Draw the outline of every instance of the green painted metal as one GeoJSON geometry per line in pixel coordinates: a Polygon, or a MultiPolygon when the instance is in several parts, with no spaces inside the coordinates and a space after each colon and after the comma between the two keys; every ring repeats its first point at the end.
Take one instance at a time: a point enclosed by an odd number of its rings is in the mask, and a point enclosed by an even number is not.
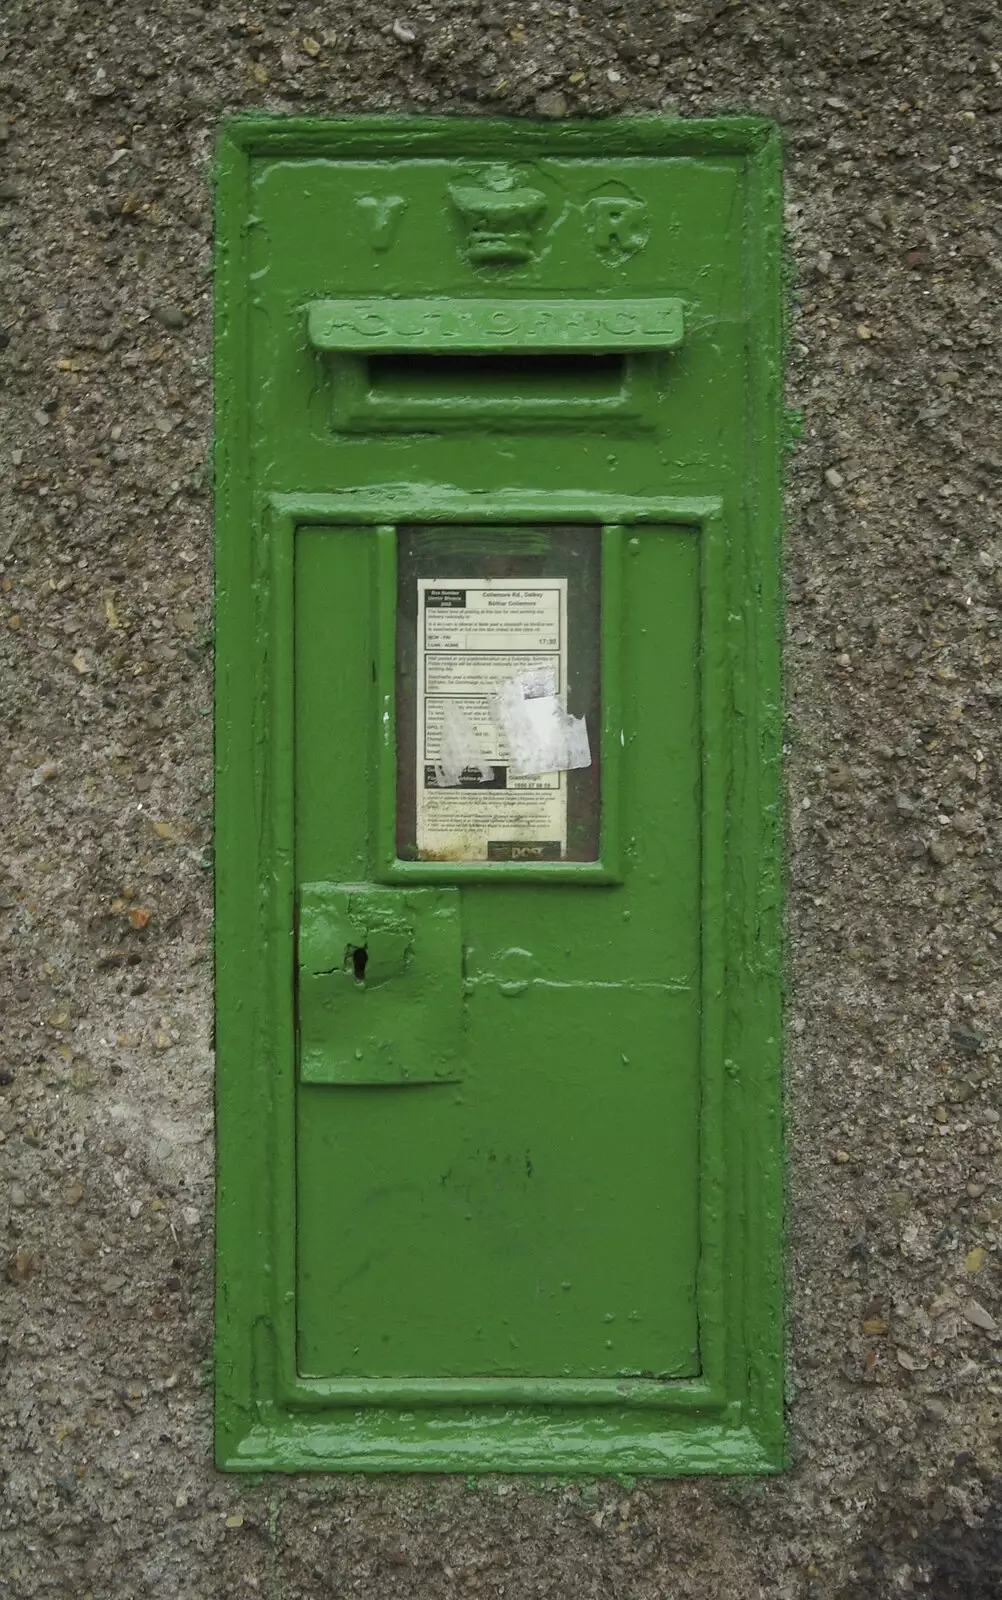
{"type": "Polygon", "coordinates": [[[454,1081],[461,1076],[463,1018],[462,1009],[462,953],[458,888],[391,889],[323,883],[302,883],[299,890],[298,966],[299,1077],[303,1084],[402,1085],[454,1081]]]}
{"type": "MultiPolygon", "coordinates": [[[[699,755],[697,682],[698,544],[689,531],[657,528],[623,562],[633,626],[649,632],[667,623],[673,638],[663,666],[679,686],[663,715],[661,684],[638,669],[632,683],[638,712],[661,722],[658,744],[624,773],[645,872],[675,886],[673,927],[666,931],[661,895],[595,885],[593,893],[574,892],[577,863],[563,863],[564,882],[532,883],[533,864],[520,867],[521,881],[482,879],[463,888],[465,1070],[461,1086],[341,1096],[301,1086],[298,1125],[298,1362],[303,1375],[401,1378],[694,1376],[699,1371],[695,1295],[698,1254],[698,1077],[699,755]]],[[[366,810],[341,774],[375,771],[368,744],[379,721],[379,678],[336,719],[329,714],[352,663],[324,625],[335,606],[367,611],[375,585],[364,569],[374,542],[365,528],[307,530],[296,535],[297,871],[300,879],[356,875],[361,861],[374,870],[366,810]]],[[[439,997],[430,991],[412,998],[415,1031],[422,1030],[439,997]]],[[[361,685],[376,654],[374,639],[356,659],[361,685]]],[[[455,865],[424,862],[441,878],[455,865]]]]}
{"type": "Polygon", "coordinates": [[[780,172],[776,130],[755,118],[689,123],[644,118],[578,126],[388,119],[229,122],[218,156],[217,353],[218,1130],[217,1460],[227,1470],[769,1471],[782,1465],[779,1108],[781,931],[778,600],[781,429],[780,172]],[[601,808],[594,859],[397,859],[397,811],[421,772],[398,714],[400,530],[434,528],[446,571],[476,579],[487,547],[527,584],[562,530],[584,525],[600,538],[600,639],[569,638],[571,697],[583,649],[600,649],[601,702],[589,734],[601,808]]]}

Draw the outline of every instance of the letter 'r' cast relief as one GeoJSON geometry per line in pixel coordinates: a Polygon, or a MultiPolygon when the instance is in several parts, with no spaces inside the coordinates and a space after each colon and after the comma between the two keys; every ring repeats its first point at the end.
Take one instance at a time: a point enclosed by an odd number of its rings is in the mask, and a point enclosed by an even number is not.
{"type": "Polygon", "coordinates": [[[596,255],[608,265],[618,266],[642,250],[647,244],[650,233],[650,222],[648,209],[644,201],[631,194],[624,185],[610,185],[589,200],[585,208],[586,223],[596,255]]]}

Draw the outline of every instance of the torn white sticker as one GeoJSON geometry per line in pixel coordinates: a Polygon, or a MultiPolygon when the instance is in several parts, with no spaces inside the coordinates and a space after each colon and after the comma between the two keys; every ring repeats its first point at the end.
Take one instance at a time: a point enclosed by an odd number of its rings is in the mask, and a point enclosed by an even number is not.
{"type": "Polygon", "coordinates": [[[442,710],[438,757],[435,763],[435,778],[438,787],[458,787],[464,778],[479,777],[480,782],[489,783],[494,780],[494,769],[482,757],[477,731],[471,720],[459,705],[446,701],[442,710]]]}
{"type": "Polygon", "coordinates": [[[553,668],[543,667],[503,681],[494,703],[494,712],[508,748],[510,772],[518,778],[589,767],[592,761],[585,718],[569,715],[555,691],[553,668]]]}

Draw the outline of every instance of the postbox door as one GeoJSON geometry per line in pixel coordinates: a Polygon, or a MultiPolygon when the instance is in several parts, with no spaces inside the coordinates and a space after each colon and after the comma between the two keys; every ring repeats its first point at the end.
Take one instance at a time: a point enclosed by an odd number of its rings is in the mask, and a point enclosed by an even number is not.
{"type": "Polygon", "coordinates": [[[296,867],[299,920],[299,1068],[297,1088],[297,1316],[299,1372],[306,1377],[685,1377],[701,1371],[697,1317],[700,995],[700,743],[699,536],[694,530],[648,527],[624,542],[619,587],[620,761],[595,804],[609,804],[608,784],[617,784],[620,881],[490,877],[490,864],[471,882],[442,866],[434,883],[395,884],[380,879],[376,794],[385,711],[378,673],[378,568],[373,528],[306,527],[295,536],[296,867]]]}

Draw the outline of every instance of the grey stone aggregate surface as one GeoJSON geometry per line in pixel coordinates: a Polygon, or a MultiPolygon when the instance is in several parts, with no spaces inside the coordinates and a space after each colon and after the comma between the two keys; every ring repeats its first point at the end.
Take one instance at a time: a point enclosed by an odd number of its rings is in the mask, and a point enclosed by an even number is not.
{"type": "Polygon", "coordinates": [[[562,0],[250,5],[9,0],[0,21],[0,1170],[0,1596],[135,1597],[547,1597],[551,1600],[858,1600],[871,1596],[993,1597],[1002,1594],[1002,1216],[999,937],[1002,933],[999,307],[1002,288],[1002,18],[996,3],[832,0],[562,0]],[[751,110],[785,125],[791,294],[789,403],[803,415],[788,474],[787,768],[790,863],[789,1119],[789,1472],[772,1480],[584,1483],[518,1479],[227,1479],[211,1467],[212,1091],[211,1016],[211,163],[219,118],[252,107],[280,113],[453,112],[550,116],[751,110]]]}

